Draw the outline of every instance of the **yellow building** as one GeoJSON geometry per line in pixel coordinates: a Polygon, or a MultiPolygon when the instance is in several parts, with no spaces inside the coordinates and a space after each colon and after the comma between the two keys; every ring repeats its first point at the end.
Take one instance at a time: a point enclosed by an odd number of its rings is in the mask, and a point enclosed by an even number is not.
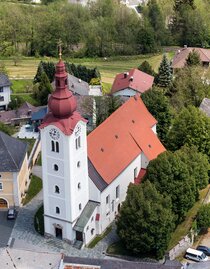
{"type": "Polygon", "coordinates": [[[5,209],[16,206],[16,207],[21,206],[22,197],[27,189],[29,177],[28,165],[27,154],[27,144],[0,131],[0,210],[5,209]]]}

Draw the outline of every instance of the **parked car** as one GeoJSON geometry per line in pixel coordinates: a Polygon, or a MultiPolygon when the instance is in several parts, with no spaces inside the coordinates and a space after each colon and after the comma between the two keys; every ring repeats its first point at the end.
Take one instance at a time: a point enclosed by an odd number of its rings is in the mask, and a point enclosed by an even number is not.
{"type": "Polygon", "coordinates": [[[210,248],[206,246],[199,245],[196,249],[200,251],[201,251],[208,256],[210,256],[210,248]]]}
{"type": "Polygon", "coordinates": [[[193,260],[198,262],[203,261],[207,261],[208,259],[208,258],[202,251],[190,248],[189,248],[186,250],[185,257],[187,259],[193,260]]]}
{"type": "Polygon", "coordinates": [[[16,209],[14,208],[10,208],[12,209],[8,209],[7,214],[7,219],[10,220],[17,218],[16,217],[16,209]]]}

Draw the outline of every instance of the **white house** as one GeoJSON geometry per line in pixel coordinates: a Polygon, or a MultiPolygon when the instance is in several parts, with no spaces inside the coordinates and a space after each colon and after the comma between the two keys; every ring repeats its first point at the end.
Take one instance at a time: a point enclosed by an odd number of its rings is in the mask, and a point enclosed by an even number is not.
{"type": "Polygon", "coordinates": [[[116,75],[116,76],[111,89],[111,94],[115,95],[113,96],[118,96],[118,95],[122,96],[129,97],[133,96],[137,94],[140,95],[151,88],[152,88],[154,79],[154,77],[148,74],[137,69],[132,69],[127,72],[124,72],[116,75]]]}
{"type": "Polygon", "coordinates": [[[158,139],[156,133],[156,121],[146,108],[139,96],[132,97],[98,127],[86,137],[86,122],[76,110],[76,99],[68,88],[67,75],[64,64],[61,59],[56,67],[56,89],[49,98],[49,111],[40,127],[41,133],[43,173],[44,209],[45,235],[56,236],[75,244],[80,247],[89,243],[97,234],[101,234],[115,218],[126,195],[128,184],[139,182],[150,160],[153,159],[166,150],[158,139]]]}
{"type": "Polygon", "coordinates": [[[11,92],[10,88],[11,84],[11,82],[9,80],[8,76],[6,74],[0,73],[0,110],[6,110],[8,107],[8,105],[11,100],[10,96],[11,92]]]}

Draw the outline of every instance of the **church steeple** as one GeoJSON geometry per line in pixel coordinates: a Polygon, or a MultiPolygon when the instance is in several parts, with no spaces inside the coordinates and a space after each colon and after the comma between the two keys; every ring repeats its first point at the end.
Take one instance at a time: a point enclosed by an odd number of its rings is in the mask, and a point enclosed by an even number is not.
{"type": "Polygon", "coordinates": [[[55,80],[55,84],[56,88],[54,92],[51,95],[48,102],[49,108],[53,115],[58,118],[62,118],[71,116],[76,109],[76,101],[72,93],[68,88],[67,74],[65,69],[65,65],[61,57],[61,48],[59,51],[59,57],[60,57],[59,61],[56,66],[55,80]]]}

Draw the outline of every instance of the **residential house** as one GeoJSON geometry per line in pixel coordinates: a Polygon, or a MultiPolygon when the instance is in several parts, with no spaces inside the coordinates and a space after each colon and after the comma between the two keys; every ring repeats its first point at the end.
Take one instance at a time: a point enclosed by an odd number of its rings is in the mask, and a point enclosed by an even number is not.
{"type": "Polygon", "coordinates": [[[137,69],[132,69],[128,72],[126,72],[118,74],[116,76],[112,86],[111,93],[115,96],[119,95],[122,96],[130,97],[136,95],[136,94],[140,95],[151,88],[152,88],[154,77],[137,69]]]}
{"type": "Polygon", "coordinates": [[[184,46],[184,48],[181,48],[177,50],[172,62],[172,67],[173,69],[182,68],[185,66],[186,66],[186,61],[188,57],[190,52],[195,51],[199,54],[202,66],[207,67],[209,66],[210,60],[210,49],[198,48],[194,47],[190,47],[184,46]]]}
{"type": "Polygon", "coordinates": [[[149,162],[166,150],[159,140],[156,133],[156,119],[151,115],[138,95],[130,98],[107,119],[87,136],[86,127],[87,121],[76,111],[77,103],[76,99],[68,87],[64,63],[61,59],[56,66],[55,78],[57,87],[50,97],[48,102],[49,110],[40,127],[42,150],[42,165],[44,208],[45,235],[61,238],[79,247],[86,245],[98,234],[102,234],[115,218],[119,211],[122,203],[126,197],[127,188],[130,183],[135,183],[142,171],[146,169],[149,162]]]}
{"type": "Polygon", "coordinates": [[[28,186],[29,177],[27,155],[27,144],[0,131],[0,210],[5,209],[16,206],[21,206],[21,200],[28,186]]]}
{"type": "Polygon", "coordinates": [[[11,83],[7,75],[3,73],[0,73],[0,110],[7,110],[9,104],[11,100],[10,96],[11,94],[11,88],[10,90],[11,83]]]}
{"type": "Polygon", "coordinates": [[[210,116],[210,99],[208,98],[204,98],[201,103],[199,107],[199,109],[205,113],[209,118],[210,116]]]}
{"type": "Polygon", "coordinates": [[[11,110],[5,111],[0,112],[0,122],[2,122],[6,124],[19,125],[27,123],[30,121],[32,113],[33,113],[39,110],[40,108],[41,107],[36,107],[27,102],[24,102],[19,108],[15,110],[11,110]]]}

